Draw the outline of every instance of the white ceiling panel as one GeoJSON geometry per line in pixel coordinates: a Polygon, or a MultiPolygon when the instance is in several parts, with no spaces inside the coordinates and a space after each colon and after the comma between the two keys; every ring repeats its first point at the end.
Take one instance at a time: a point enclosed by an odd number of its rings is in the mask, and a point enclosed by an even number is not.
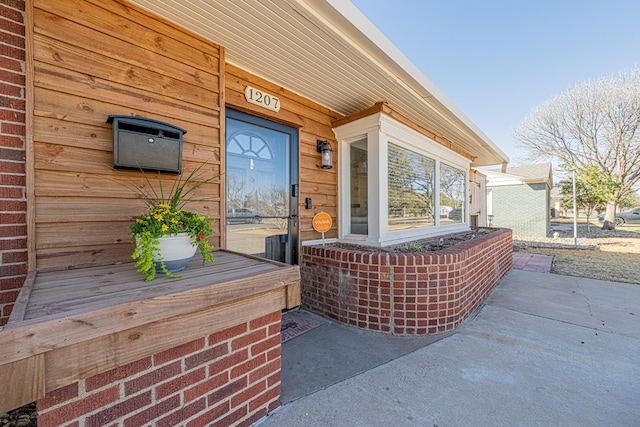
{"type": "Polygon", "coordinates": [[[314,101],[336,112],[347,115],[369,108],[376,102],[385,101],[395,110],[475,156],[474,166],[495,165],[508,161],[508,157],[461,112],[399,51],[347,0],[128,0],[133,4],[148,10],[201,36],[225,47],[228,62],[314,101]]]}

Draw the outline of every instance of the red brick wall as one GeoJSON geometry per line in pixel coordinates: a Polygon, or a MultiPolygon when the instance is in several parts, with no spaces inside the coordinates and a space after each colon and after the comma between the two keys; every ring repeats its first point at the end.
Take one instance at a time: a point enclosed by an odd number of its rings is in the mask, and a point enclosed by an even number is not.
{"type": "Polygon", "coordinates": [[[328,246],[304,246],[301,270],[302,282],[302,305],[310,310],[343,323],[370,330],[402,335],[431,334],[452,330],[460,325],[482,302],[491,290],[512,267],[512,238],[510,230],[501,229],[437,252],[427,253],[394,253],[354,251],[328,246]]]}
{"type": "Polygon", "coordinates": [[[25,142],[25,0],[1,0],[0,5],[0,325],[5,325],[27,273],[26,224],[25,142]]]}
{"type": "Polygon", "coordinates": [[[100,374],[51,392],[38,402],[38,427],[116,425],[130,427],[147,425],[166,426],[250,426],[278,407],[280,394],[281,348],[280,330],[281,312],[276,313],[245,323],[100,374]]]}

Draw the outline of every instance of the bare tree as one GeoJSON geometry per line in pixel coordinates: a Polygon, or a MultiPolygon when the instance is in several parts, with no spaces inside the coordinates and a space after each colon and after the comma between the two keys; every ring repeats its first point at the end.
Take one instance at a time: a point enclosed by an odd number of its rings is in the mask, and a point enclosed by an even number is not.
{"type": "Polygon", "coordinates": [[[416,216],[427,216],[433,219],[434,195],[435,161],[431,159],[390,143],[389,148],[389,217],[399,218],[407,215],[416,216]]]}
{"type": "Polygon", "coordinates": [[[227,210],[235,209],[243,207],[244,194],[243,191],[243,182],[241,178],[234,174],[229,174],[227,178],[227,186],[226,190],[227,194],[227,210]]]}
{"type": "Polygon", "coordinates": [[[465,173],[461,170],[441,163],[440,172],[440,191],[442,195],[449,200],[453,207],[457,208],[464,207],[465,195],[466,188],[465,185],[465,173]]]}
{"type": "Polygon", "coordinates": [[[640,71],[636,66],[631,72],[620,72],[618,77],[606,77],[576,85],[558,96],[547,101],[532,112],[515,132],[516,142],[531,155],[538,158],[556,158],[571,168],[577,168],[595,165],[620,185],[618,191],[607,204],[605,221],[602,228],[613,229],[617,201],[633,192],[632,187],[640,181],[640,134],[638,133],[640,124],[640,71]]]}
{"type": "Polygon", "coordinates": [[[282,218],[272,218],[271,220],[279,230],[286,230],[288,225],[289,207],[289,193],[285,187],[278,187],[274,185],[268,188],[263,189],[260,193],[260,198],[261,202],[260,209],[267,216],[278,217],[282,218]]]}

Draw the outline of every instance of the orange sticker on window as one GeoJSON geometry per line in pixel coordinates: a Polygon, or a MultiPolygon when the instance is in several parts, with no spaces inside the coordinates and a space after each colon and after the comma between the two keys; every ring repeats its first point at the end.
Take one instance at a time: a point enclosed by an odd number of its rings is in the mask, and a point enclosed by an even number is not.
{"type": "Polygon", "coordinates": [[[318,232],[324,233],[330,230],[332,225],[332,219],[330,215],[326,213],[322,212],[317,214],[313,217],[313,228],[318,232]]]}

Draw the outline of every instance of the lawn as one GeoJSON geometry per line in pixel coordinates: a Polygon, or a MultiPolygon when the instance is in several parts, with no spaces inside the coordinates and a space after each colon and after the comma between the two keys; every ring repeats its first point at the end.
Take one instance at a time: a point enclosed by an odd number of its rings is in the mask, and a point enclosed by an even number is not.
{"type": "MultiPolygon", "coordinates": [[[[578,237],[579,243],[587,243],[596,249],[563,249],[551,247],[532,247],[514,246],[514,251],[550,255],[554,256],[552,273],[564,275],[584,277],[603,280],[640,284],[640,269],[638,265],[640,261],[640,225],[624,225],[613,231],[605,231],[601,229],[599,224],[591,224],[589,233],[583,222],[578,228],[578,237]]],[[[565,231],[562,240],[573,236],[573,231],[565,231]]],[[[546,244],[553,245],[553,239],[549,239],[546,244]]],[[[567,225],[567,220],[562,222],[567,225]]]]}

